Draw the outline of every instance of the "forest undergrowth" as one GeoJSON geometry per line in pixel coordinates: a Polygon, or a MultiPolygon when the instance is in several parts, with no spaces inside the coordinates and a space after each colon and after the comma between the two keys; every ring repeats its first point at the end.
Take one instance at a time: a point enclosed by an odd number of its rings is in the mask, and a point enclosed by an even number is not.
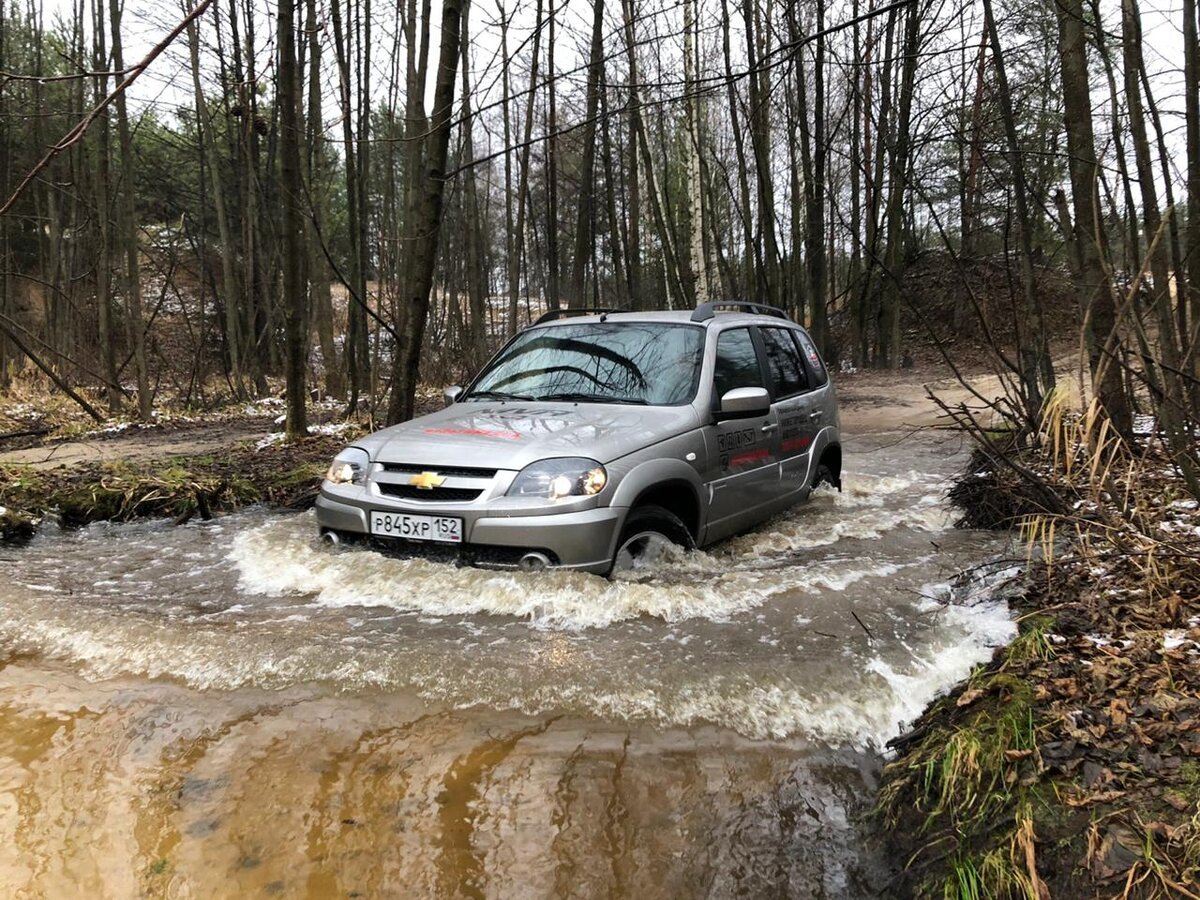
{"type": "Polygon", "coordinates": [[[885,769],[876,815],[905,864],[906,887],[917,896],[959,898],[1200,897],[1200,512],[1150,420],[1140,422],[1137,447],[1116,437],[1096,408],[1080,416],[1052,399],[1034,450],[977,450],[949,496],[969,527],[1019,528],[1027,543],[1030,560],[1012,604],[1019,621],[1019,636],[949,695],[930,706],[911,731],[892,744],[896,755],[885,769]]]}

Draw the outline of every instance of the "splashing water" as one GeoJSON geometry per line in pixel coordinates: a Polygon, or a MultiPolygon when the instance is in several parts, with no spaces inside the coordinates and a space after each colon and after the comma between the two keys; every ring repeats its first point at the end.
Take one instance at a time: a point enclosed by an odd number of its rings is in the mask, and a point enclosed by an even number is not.
{"type": "Polygon", "coordinates": [[[1000,538],[952,529],[941,480],[954,459],[932,443],[848,455],[845,492],[822,489],[808,503],[745,535],[704,551],[674,554],[616,580],[569,572],[495,572],[320,545],[311,515],[278,515],[255,511],[181,529],[162,523],[94,526],[79,532],[46,536],[0,557],[0,649],[69,661],[95,679],[127,675],[172,678],[201,689],[279,688],[319,682],[339,694],[395,692],[462,709],[479,704],[536,715],[562,713],[680,726],[711,722],[753,738],[797,736],[861,746],[882,746],[931,699],[1013,634],[1006,608],[985,598],[966,605],[931,601],[958,566],[999,551],[1000,538]]]}

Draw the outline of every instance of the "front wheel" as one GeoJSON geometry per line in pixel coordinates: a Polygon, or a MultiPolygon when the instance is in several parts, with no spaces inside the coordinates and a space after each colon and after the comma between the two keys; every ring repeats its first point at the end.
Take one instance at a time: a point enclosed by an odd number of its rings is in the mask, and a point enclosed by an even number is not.
{"type": "Polygon", "coordinates": [[[649,505],[634,508],[629,514],[623,527],[614,557],[612,573],[624,572],[654,564],[668,554],[672,545],[686,549],[694,549],[694,540],[686,525],[673,513],[662,507],[649,505]]]}

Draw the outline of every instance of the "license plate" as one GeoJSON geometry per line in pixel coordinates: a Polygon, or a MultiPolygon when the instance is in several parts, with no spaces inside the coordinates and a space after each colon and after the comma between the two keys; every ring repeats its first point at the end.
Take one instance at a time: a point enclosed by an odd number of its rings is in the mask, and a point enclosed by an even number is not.
{"type": "Polygon", "coordinates": [[[455,517],[431,516],[375,511],[371,512],[371,533],[375,535],[409,540],[459,543],[463,542],[462,519],[455,517]]]}

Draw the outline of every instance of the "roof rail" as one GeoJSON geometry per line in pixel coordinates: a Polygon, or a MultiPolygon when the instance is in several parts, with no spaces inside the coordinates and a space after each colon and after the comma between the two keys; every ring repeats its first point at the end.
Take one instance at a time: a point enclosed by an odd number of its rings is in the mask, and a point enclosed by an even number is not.
{"type": "Polygon", "coordinates": [[[690,317],[692,322],[701,322],[713,318],[718,309],[732,308],[747,311],[754,314],[768,315],[784,319],[788,319],[787,313],[781,309],[764,304],[741,301],[714,301],[698,305],[690,317]]]}
{"type": "Polygon", "coordinates": [[[533,327],[539,325],[562,318],[570,316],[583,315],[610,314],[622,311],[618,309],[594,307],[590,308],[563,308],[547,311],[532,323],[533,327]]]}

